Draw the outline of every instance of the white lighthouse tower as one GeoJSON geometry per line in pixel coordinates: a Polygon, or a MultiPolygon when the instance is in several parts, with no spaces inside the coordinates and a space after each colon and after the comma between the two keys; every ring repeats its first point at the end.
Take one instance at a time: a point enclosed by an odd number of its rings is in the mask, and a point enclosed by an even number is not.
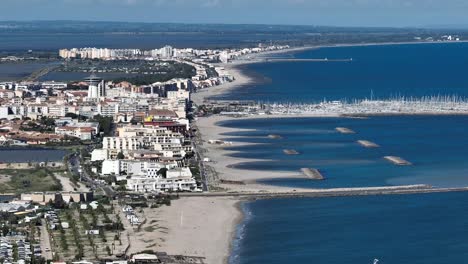
{"type": "Polygon", "coordinates": [[[93,74],[92,75],[86,78],[85,81],[89,84],[88,91],[88,98],[93,99],[98,99],[101,97],[105,96],[105,85],[104,81],[100,78],[93,74]]]}

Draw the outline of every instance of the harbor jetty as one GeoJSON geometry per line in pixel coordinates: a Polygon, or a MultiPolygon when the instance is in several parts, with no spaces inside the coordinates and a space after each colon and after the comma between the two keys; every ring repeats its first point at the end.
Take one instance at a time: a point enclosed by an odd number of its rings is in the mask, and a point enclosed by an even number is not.
{"type": "Polygon", "coordinates": [[[364,147],[369,148],[376,148],[380,147],[379,145],[373,142],[365,140],[358,140],[357,143],[364,147]]]}
{"type": "Polygon", "coordinates": [[[355,134],[356,132],[348,128],[342,127],[339,127],[335,128],[335,130],[343,134],[355,134]]]}
{"type": "Polygon", "coordinates": [[[302,168],[301,170],[303,174],[310,178],[310,179],[317,180],[323,180],[325,179],[323,175],[322,175],[318,169],[312,168],[302,168]]]}
{"type": "Polygon", "coordinates": [[[434,188],[429,185],[419,184],[421,185],[407,185],[397,186],[375,187],[340,188],[299,190],[295,191],[271,192],[223,192],[201,193],[179,193],[179,196],[185,196],[189,197],[193,196],[214,197],[230,197],[266,199],[271,198],[283,198],[306,197],[314,198],[325,197],[359,196],[380,195],[393,195],[435,193],[462,192],[468,192],[468,187],[444,188],[434,188]]]}
{"type": "Polygon", "coordinates": [[[295,151],[297,150],[291,149],[284,149],[283,152],[288,155],[299,155],[299,152],[295,151]]]}
{"type": "Polygon", "coordinates": [[[403,166],[408,166],[413,164],[410,162],[400,157],[394,156],[386,156],[383,158],[391,162],[396,165],[403,166]]]}
{"type": "Polygon", "coordinates": [[[280,139],[283,137],[280,135],[275,134],[272,134],[268,135],[268,138],[273,139],[280,139]]]}
{"type": "Polygon", "coordinates": [[[310,59],[290,58],[266,58],[265,61],[270,62],[350,62],[354,60],[352,58],[340,59],[332,59],[324,58],[310,59]]]}

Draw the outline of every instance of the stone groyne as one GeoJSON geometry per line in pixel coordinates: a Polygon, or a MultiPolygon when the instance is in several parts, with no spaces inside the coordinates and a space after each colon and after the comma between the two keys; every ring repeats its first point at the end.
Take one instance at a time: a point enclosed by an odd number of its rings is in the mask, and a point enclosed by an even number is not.
{"type": "Polygon", "coordinates": [[[356,132],[348,128],[342,127],[339,127],[335,128],[335,130],[343,134],[355,134],[356,132]]]}
{"type": "Polygon", "coordinates": [[[283,152],[288,155],[299,155],[299,152],[293,149],[284,149],[283,152]]]}
{"type": "Polygon", "coordinates": [[[394,156],[386,156],[383,158],[391,162],[396,165],[403,166],[407,166],[412,165],[412,163],[400,157],[394,156]]]}
{"type": "Polygon", "coordinates": [[[280,135],[275,134],[272,134],[268,135],[268,138],[273,139],[280,139],[283,137],[280,135]]]}
{"type": "Polygon", "coordinates": [[[365,140],[358,140],[357,143],[364,147],[369,148],[376,148],[380,147],[379,145],[373,142],[365,140]]]}
{"type": "Polygon", "coordinates": [[[322,175],[318,169],[312,168],[302,168],[301,170],[303,174],[310,178],[310,179],[317,180],[323,180],[325,179],[323,175],[322,175]]]}

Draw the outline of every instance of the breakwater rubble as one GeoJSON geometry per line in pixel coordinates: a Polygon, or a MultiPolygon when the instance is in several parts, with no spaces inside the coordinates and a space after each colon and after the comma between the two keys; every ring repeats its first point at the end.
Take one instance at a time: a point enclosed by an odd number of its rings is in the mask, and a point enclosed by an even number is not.
{"type": "Polygon", "coordinates": [[[412,165],[412,163],[400,157],[392,156],[386,156],[383,158],[391,162],[396,165],[403,166],[407,166],[412,165]]]}
{"type": "Polygon", "coordinates": [[[318,169],[312,168],[302,168],[301,170],[303,174],[310,178],[310,179],[317,180],[324,180],[325,178],[318,169]]]}
{"type": "Polygon", "coordinates": [[[376,148],[380,147],[379,145],[373,142],[366,140],[358,140],[357,143],[364,147],[369,148],[376,148]]]}

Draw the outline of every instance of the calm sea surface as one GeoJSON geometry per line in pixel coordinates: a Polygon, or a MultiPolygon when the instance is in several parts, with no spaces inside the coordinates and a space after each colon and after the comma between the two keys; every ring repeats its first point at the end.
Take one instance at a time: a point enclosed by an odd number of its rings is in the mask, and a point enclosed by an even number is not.
{"type": "Polygon", "coordinates": [[[324,264],[372,264],[375,257],[385,264],[430,264],[465,263],[468,258],[468,230],[467,225],[468,193],[448,193],[444,194],[352,197],[306,199],[283,199],[261,200],[244,204],[244,211],[247,215],[246,220],[239,230],[230,263],[253,264],[263,263],[274,264],[294,263],[307,264],[311,263],[324,264]]]}
{"type": "Polygon", "coordinates": [[[429,184],[440,187],[468,186],[468,167],[465,161],[468,160],[468,141],[465,136],[468,129],[468,116],[446,116],[442,117],[424,116],[389,116],[387,117],[373,117],[366,119],[336,118],[290,118],[235,120],[222,123],[224,126],[257,129],[251,132],[237,132],[225,134],[225,140],[255,143],[262,143],[261,147],[253,145],[241,147],[232,147],[228,149],[235,151],[231,156],[245,158],[264,159],[264,162],[250,162],[234,165],[234,167],[246,169],[285,171],[300,175],[300,168],[318,168],[328,180],[322,181],[313,181],[306,179],[285,179],[268,181],[272,184],[318,188],[396,185],[413,184],[429,184]],[[385,156],[399,156],[411,162],[413,166],[396,166],[384,159],[385,156]],[[358,140],[368,140],[378,144],[380,148],[365,148],[357,143],[358,140]],[[357,134],[342,134],[336,131],[335,127],[346,127],[354,130],[357,134]],[[283,149],[296,149],[301,155],[285,155],[283,149]],[[267,138],[269,134],[282,135],[280,139],[267,138]]]}
{"type": "MultiPolygon", "coordinates": [[[[277,199],[248,202],[244,204],[245,220],[238,228],[238,234],[230,260],[232,264],[283,263],[372,263],[376,257],[382,263],[419,263],[423,264],[465,263],[468,258],[468,219],[465,215],[468,205],[468,193],[448,193],[423,195],[350,197],[311,199],[277,199]]],[[[236,164],[235,167],[258,170],[286,171],[298,175],[301,167],[319,168],[326,178],[325,182],[290,178],[266,181],[274,185],[315,188],[400,185],[405,184],[429,184],[439,187],[468,186],[468,142],[466,138],[468,116],[389,116],[364,119],[334,118],[297,118],[238,120],[223,122],[223,126],[254,129],[254,131],[227,133],[224,138],[231,141],[261,143],[263,146],[232,147],[232,156],[265,160],[236,164]],[[412,166],[403,167],[395,166],[382,158],[388,155],[399,156],[412,162],[412,166]],[[369,140],[379,144],[380,148],[370,149],[357,145],[356,140],[369,140]],[[335,127],[347,127],[355,130],[356,134],[346,135],[336,132],[335,127]],[[301,155],[288,156],[283,153],[283,149],[296,149],[301,155]],[[282,139],[269,139],[268,134],[280,134],[282,139]]],[[[317,102],[325,98],[331,100],[369,98],[372,91],[374,98],[388,98],[402,95],[418,97],[436,95],[454,95],[468,98],[468,79],[464,76],[468,65],[468,44],[452,44],[355,47],[318,49],[292,55],[298,58],[353,58],[353,62],[283,62],[248,65],[246,71],[264,76],[262,82],[236,90],[222,98],[266,101],[317,102]]]]}
{"type": "Polygon", "coordinates": [[[387,98],[403,96],[411,96],[416,97],[438,95],[455,95],[468,97],[468,78],[465,77],[468,66],[468,43],[449,43],[445,44],[436,44],[373,46],[330,48],[311,50],[283,57],[308,58],[326,58],[330,59],[353,58],[352,62],[282,62],[253,64],[245,67],[247,72],[253,72],[265,76],[259,84],[246,86],[219,97],[225,99],[248,100],[278,102],[319,102],[323,100],[359,99],[370,98],[372,93],[374,98],[387,98]]]}

